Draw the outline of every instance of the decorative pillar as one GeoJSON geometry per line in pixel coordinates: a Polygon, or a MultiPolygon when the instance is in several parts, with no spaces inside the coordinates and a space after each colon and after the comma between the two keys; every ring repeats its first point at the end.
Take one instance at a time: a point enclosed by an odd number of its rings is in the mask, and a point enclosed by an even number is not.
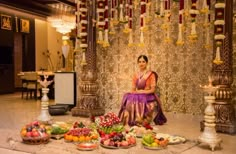
{"type": "Polygon", "coordinates": [[[83,116],[85,117],[103,115],[105,112],[104,108],[103,108],[98,101],[97,96],[98,85],[96,81],[97,80],[96,71],[96,27],[93,22],[96,17],[96,0],[91,0],[86,2],[87,4],[88,15],[87,18],[88,22],[87,27],[87,42],[88,46],[85,50],[86,63],[83,63],[81,73],[78,72],[80,79],[79,84],[79,88],[81,92],[81,96],[79,96],[79,99],[76,105],[77,106],[72,109],[72,116],[83,116]]]}
{"type": "MultiPolygon", "coordinates": [[[[224,12],[222,12],[224,16],[225,23],[222,31],[226,38],[222,40],[222,44],[220,49],[221,59],[224,63],[218,64],[213,63],[212,71],[213,77],[214,79],[213,84],[218,86],[220,87],[215,94],[216,100],[216,102],[214,106],[215,107],[216,115],[216,130],[220,132],[230,133],[235,133],[236,131],[236,123],[235,112],[234,107],[232,103],[232,93],[233,93],[231,85],[233,82],[233,76],[232,53],[232,38],[233,32],[232,34],[233,24],[233,1],[229,0],[216,0],[218,4],[219,3],[225,3],[225,7],[224,12]]],[[[214,46],[213,50],[214,52],[213,57],[215,57],[216,56],[217,46],[215,41],[218,41],[214,39],[214,46]]],[[[215,25],[215,29],[214,33],[217,34],[217,28],[215,25]]],[[[217,15],[218,11],[215,11],[215,17],[217,17],[217,15]]]]}

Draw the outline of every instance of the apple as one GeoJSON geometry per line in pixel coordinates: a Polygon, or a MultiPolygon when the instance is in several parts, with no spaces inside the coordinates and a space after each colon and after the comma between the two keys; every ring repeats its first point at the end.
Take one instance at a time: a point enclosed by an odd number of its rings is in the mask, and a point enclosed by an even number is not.
{"type": "Polygon", "coordinates": [[[128,141],[122,141],[121,144],[121,146],[128,146],[129,145],[128,141]]]}
{"type": "Polygon", "coordinates": [[[136,143],[136,139],[133,137],[129,137],[128,139],[128,143],[131,144],[135,144],[136,143]]]}
{"type": "Polygon", "coordinates": [[[104,141],[103,144],[107,146],[109,145],[110,141],[110,139],[108,139],[104,141]]]}
{"type": "Polygon", "coordinates": [[[39,126],[39,122],[37,121],[35,121],[31,123],[35,126],[39,126]]]}
{"type": "Polygon", "coordinates": [[[38,131],[33,131],[32,134],[33,137],[39,137],[40,135],[38,131]]]}
{"type": "Polygon", "coordinates": [[[32,137],[32,132],[27,132],[26,135],[26,137],[32,137]]]}

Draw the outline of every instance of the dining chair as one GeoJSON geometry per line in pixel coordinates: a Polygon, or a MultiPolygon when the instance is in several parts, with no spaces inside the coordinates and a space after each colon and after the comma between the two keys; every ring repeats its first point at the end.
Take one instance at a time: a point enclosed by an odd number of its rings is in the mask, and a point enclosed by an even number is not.
{"type": "Polygon", "coordinates": [[[32,97],[32,93],[34,93],[34,98],[37,99],[37,93],[40,88],[40,84],[38,83],[38,79],[39,77],[37,73],[38,72],[27,72],[25,73],[26,83],[27,81],[26,92],[27,92],[26,99],[28,99],[29,98],[28,96],[30,93],[30,97],[31,99],[32,97]]]}

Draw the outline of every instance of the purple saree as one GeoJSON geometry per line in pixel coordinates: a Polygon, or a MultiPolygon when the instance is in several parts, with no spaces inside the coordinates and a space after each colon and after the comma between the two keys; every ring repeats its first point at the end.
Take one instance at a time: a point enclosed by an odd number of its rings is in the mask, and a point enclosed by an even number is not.
{"type": "MultiPolygon", "coordinates": [[[[167,120],[165,116],[162,111],[161,105],[159,97],[155,94],[142,94],[130,93],[126,93],[123,97],[121,108],[119,112],[119,118],[124,122],[122,123],[127,124],[131,126],[139,124],[145,121],[150,123],[152,119],[153,120],[155,124],[160,125],[164,124],[167,120]]],[[[147,89],[151,87],[149,86],[156,86],[156,82],[157,78],[153,72],[150,72],[142,78],[136,78],[133,80],[137,90],[143,89],[147,89]]]]}

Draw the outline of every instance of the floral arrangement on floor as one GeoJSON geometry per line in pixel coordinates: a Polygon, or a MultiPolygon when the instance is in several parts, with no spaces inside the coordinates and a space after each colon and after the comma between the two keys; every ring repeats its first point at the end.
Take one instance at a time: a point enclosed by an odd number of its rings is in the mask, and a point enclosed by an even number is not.
{"type": "Polygon", "coordinates": [[[124,127],[119,118],[115,113],[111,112],[109,112],[102,116],[97,117],[96,116],[94,121],[99,133],[101,136],[107,134],[109,134],[113,132],[122,132],[124,129],[124,127]]]}

